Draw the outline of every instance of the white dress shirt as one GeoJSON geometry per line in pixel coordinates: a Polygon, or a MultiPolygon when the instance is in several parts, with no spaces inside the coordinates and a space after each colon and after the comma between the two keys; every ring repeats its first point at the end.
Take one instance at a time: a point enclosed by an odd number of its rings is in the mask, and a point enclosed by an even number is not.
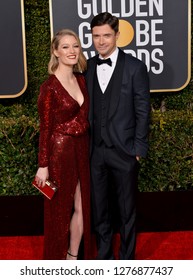
{"type": "MultiPolygon", "coordinates": [[[[112,62],[112,66],[109,66],[109,65],[105,63],[100,65],[97,65],[97,75],[99,84],[102,91],[104,93],[107,87],[112,75],[115,68],[116,63],[118,55],[119,50],[117,47],[114,52],[108,57],[105,59],[110,58],[112,62]]],[[[99,58],[102,59],[104,59],[100,56],[99,54],[99,58]]]]}

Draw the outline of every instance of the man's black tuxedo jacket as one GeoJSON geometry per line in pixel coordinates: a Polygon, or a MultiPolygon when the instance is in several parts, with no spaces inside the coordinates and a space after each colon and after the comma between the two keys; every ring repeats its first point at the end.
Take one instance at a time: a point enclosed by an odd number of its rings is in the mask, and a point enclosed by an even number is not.
{"type": "MultiPolygon", "coordinates": [[[[116,66],[114,71],[116,71],[114,77],[108,116],[108,121],[106,127],[112,142],[119,152],[126,155],[146,157],[148,148],[149,115],[150,113],[150,103],[149,80],[146,66],[143,62],[119,49],[119,52],[116,66]]],[[[90,99],[90,107],[89,118],[91,129],[91,149],[92,151],[93,121],[93,91],[94,79],[96,79],[96,63],[98,55],[96,55],[88,60],[88,67],[85,75],[90,99]]]]}

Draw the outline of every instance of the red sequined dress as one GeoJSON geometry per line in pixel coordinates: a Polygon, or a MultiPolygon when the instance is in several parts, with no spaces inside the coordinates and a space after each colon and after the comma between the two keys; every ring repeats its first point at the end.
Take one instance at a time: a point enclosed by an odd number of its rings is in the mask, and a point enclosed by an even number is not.
{"type": "Polygon", "coordinates": [[[77,81],[84,97],[84,103],[80,106],[76,100],[72,98],[59,81],[55,75],[51,75],[40,87],[40,94],[38,100],[38,110],[40,118],[40,132],[38,162],[40,168],[48,166],[49,174],[49,178],[55,182],[59,187],[52,200],[44,198],[44,259],[65,259],[69,244],[69,229],[73,206],[74,194],[78,181],[80,181],[81,192],[83,212],[83,218],[84,228],[83,237],[84,259],[90,259],[90,200],[89,141],[88,131],[89,127],[88,118],[88,112],[89,100],[84,78],[82,74],[76,74],[77,81]]]}

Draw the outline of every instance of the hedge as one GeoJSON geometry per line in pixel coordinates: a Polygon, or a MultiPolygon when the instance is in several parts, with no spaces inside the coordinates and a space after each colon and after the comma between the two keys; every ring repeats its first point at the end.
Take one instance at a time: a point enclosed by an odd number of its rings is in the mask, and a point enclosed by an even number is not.
{"type": "Polygon", "coordinates": [[[17,113],[13,116],[5,118],[6,117],[0,117],[0,163],[1,161],[0,170],[0,195],[16,195],[31,194],[35,193],[32,187],[31,183],[37,169],[38,137],[38,127],[39,127],[37,119],[30,116],[22,115],[22,106],[17,105],[14,106],[17,113]]]}
{"type": "MultiPolygon", "coordinates": [[[[171,110],[162,114],[158,109],[152,115],[152,119],[150,129],[150,147],[147,159],[142,159],[139,180],[139,191],[164,191],[185,190],[192,189],[193,183],[193,167],[192,163],[193,153],[193,143],[192,139],[193,131],[193,112],[189,110],[184,115],[184,111],[171,110]]],[[[0,159],[1,163],[0,170],[0,195],[6,195],[37,194],[32,187],[31,183],[37,168],[37,157],[38,149],[39,127],[38,118],[22,115],[22,106],[16,105],[15,108],[17,114],[8,118],[0,117],[0,138],[1,144],[0,159]]]]}
{"type": "Polygon", "coordinates": [[[139,181],[139,187],[140,191],[166,191],[189,190],[193,188],[193,166],[192,162],[193,156],[193,141],[192,137],[193,133],[193,112],[189,110],[185,112],[183,111],[170,110],[170,111],[163,113],[157,111],[152,114],[152,119],[149,138],[150,146],[148,156],[146,160],[142,160],[139,181]]]}
{"type": "MultiPolygon", "coordinates": [[[[39,0],[40,1],[28,0],[24,0],[27,57],[28,71],[28,86],[26,92],[20,97],[13,99],[0,99],[0,191],[0,195],[26,195],[37,194],[36,190],[32,187],[31,183],[37,169],[37,161],[39,130],[39,126],[37,110],[37,99],[40,85],[47,76],[47,66],[49,58],[50,38],[49,13],[49,1],[39,0]]],[[[193,181],[193,103],[193,81],[191,80],[189,84],[184,90],[174,93],[159,93],[151,94],[151,102],[152,106],[150,132],[149,139],[150,147],[147,159],[142,159],[139,177],[139,191],[169,191],[188,190],[192,189],[193,181]]]]}

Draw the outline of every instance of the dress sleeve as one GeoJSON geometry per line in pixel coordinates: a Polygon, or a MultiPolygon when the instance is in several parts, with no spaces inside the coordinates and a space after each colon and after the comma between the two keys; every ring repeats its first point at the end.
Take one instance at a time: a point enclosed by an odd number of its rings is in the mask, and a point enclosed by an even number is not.
{"type": "Polygon", "coordinates": [[[52,109],[53,104],[52,99],[52,95],[51,90],[48,88],[50,87],[42,86],[40,88],[40,93],[38,99],[38,110],[40,122],[40,129],[39,144],[38,163],[39,167],[47,167],[49,163],[49,141],[51,136],[52,130],[52,115],[53,107],[52,109]]]}

